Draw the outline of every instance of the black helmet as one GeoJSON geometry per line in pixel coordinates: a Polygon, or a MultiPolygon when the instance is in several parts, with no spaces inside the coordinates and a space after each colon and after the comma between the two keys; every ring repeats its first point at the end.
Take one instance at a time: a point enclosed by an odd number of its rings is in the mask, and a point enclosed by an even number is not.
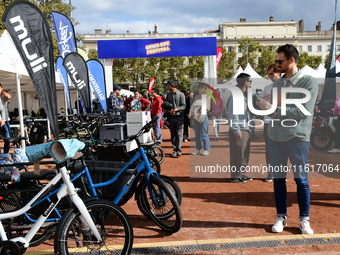
{"type": "Polygon", "coordinates": [[[167,101],[166,102],[165,100],[161,106],[163,109],[168,110],[174,109],[174,105],[171,103],[167,101]]]}
{"type": "Polygon", "coordinates": [[[178,82],[176,80],[172,79],[168,81],[167,84],[169,84],[177,88],[178,86],[178,82]]]}

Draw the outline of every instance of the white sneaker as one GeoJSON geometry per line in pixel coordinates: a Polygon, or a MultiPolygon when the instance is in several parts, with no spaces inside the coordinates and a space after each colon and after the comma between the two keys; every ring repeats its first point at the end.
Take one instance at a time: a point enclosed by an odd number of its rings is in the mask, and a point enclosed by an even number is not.
{"type": "Polygon", "coordinates": [[[205,156],[209,155],[209,151],[206,151],[206,150],[200,155],[205,156]]]}
{"type": "Polygon", "coordinates": [[[328,153],[340,153],[340,149],[338,148],[333,148],[333,149],[328,151],[328,153]]]}
{"type": "Polygon", "coordinates": [[[199,150],[197,150],[193,152],[192,151],[191,155],[200,155],[201,154],[199,150]]]}
{"type": "Polygon", "coordinates": [[[300,228],[302,232],[302,234],[314,234],[314,231],[311,229],[310,224],[308,220],[301,220],[300,223],[300,228]]]}
{"type": "Polygon", "coordinates": [[[278,217],[276,220],[275,224],[272,227],[272,232],[277,233],[279,233],[283,231],[283,230],[287,225],[287,221],[286,217],[278,217]]]}

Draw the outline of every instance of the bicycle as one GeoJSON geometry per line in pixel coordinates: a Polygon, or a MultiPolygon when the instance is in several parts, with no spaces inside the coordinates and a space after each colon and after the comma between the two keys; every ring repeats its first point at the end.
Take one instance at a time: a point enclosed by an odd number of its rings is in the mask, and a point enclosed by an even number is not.
{"type": "MultiPolygon", "coordinates": [[[[128,178],[119,188],[118,194],[112,201],[119,205],[125,204],[134,194],[138,207],[145,216],[152,218],[161,229],[172,233],[176,232],[180,229],[182,222],[182,217],[179,205],[182,199],[182,193],[177,183],[169,177],[165,176],[158,176],[157,172],[152,170],[150,163],[150,158],[146,159],[145,152],[140,145],[141,155],[145,158],[138,162],[137,170],[133,169],[132,176],[128,176],[128,178]],[[144,178],[139,184],[139,180],[142,173],[145,173],[144,178]],[[152,207],[156,208],[154,213],[149,213],[152,207]],[[150,176],[147,179],[145,176],[150,176]],[[149,180],[146,183],[145,179],[149,180]],[[150,196],[151,202],[148,199],[150,196]]],[[[93,196],[100,197],[105,197],[105,191],[103,196],[100,189],[107,187],[111,193],[112,191],[108,185],[114,182],[115,186],[117,185],[115,181],[122,175],[128,171],[128,166],[134,166],[139,153],[126,164],[121,162],[118,168],[124,167],[108,181],[97,184],[94,184],[88,168],[86,164],[90,165],[97,164],[108,164],[113,163],[107,161],[101,162],[90,160],[86,161],[82,158],[81,163],[82,165],[79,173],[74,168],[70,168],[72,172],[77,172],[72,178],[72,182],[78,181],[83,186],[81,190],[84,191],[83,197],[93,196]]],[[[42,242],[56,230],[48,225],[48,228],[36,239],[34,243],[30,243],[30,246],[37,245],[42,242]]],[[[52,197],[58,192],[58,188],[35,204],[36,207],[45,201],[53,200],[52,197]]],[[[143,127],[139,133],[127,139],[137,139],[140,146],[138,138],[142,133],[154,124],[151,122],[143,127]]],[[[60,221],[60,216],[56,209],[55,216],[48,220],[49,222],[60,221]]],[[[27,227],[30,222],[34,222],[33,218],[26,215],[23,221],[27,227]]],[[[55,252],[59,253],[59,247],[55,247],[55,252]]],[[[105,169],[110,168],[110,165],[105,165],[105,169]]],[[[154,163],[159,165],[156,159],[154,163]]],[[[61,234],[55,234],[56,238],[61,234]]],[[[73,164],[80,161],[76,160],[73,164]]],[[[99,172],[97,168],[95,172],[99,172]]],[[[117,164],[120,162],[113,162],[117,164]]]]}
{"type": "MultiPolygon", "coordinates": [[[[182,199],[182,194],[180,188],[176,182],[169,177],[158,174],[152,167],[150,163],[150,155],[147,155],[138,138],[144,133],[149,131],[152,126],[156,124],[156,119],[154,119],[144,126],[137,134],[127,137],[123,140],[111,139],[106,139],[105,142],[115,144],[126,144],[126,147],[131,147],[134,140],[138,150],[128,162],[122,162],[115,168],[121,168],[117,173],[113,173],[107,181],[94,183],[87,165],[97,165],[97,169],[92,172],[95,173],[101,170],[107,170],[111,165],[98,165],[101,164],[109,164],[108,161],[82,161],[80,168],[73,167],[74,172],[78,171],[72,179],[74,181],[81,178],[82,189],[87,195],[94,196],[105,196],[105,189],[103,193],[103,188],[108,187],[112,184],[116,184],[117,179],[129,170],[133,169],[130,176],[124,181],[112,200],[113,204],[124,205],[135,193],[135,197],[139,210],[146,216],[150,218],[162,229],[167,232],[174,233],[180,230],[182,223],[182,213],[180,207],[182,199]]],[[[159,165],[157,159],[155,163],[159,165]]]]}
{"type": "Polygon", "coordinates": [[[76,151],[83,148],[84,144],[78,141],[78,143],[73,143],[73,155],[67,152],[60,141],[51,142],[51,146],[49,152],[58,164],[59,173],[47,184],[24,206],[9,212],[4,212],[0,214],[0,254],[21,255],[26,251],[35,235],[45,223],[51,213],[57,206],[64,197],[70,198],[73,204],[63,215],[58,215],[59,222],[55,238],[55,246],[58,254],[62,255],[74,252],[87,252],[97,254],[99,250],[111,253],[119,252],[122,254],[129,254],[132,248],[133,234],[131,223],[125,212],[118,206],[106,200],[91,198],[87,199],[85,202],[80,198],[74,185],[70,179],[69,172],[66,167],[62,162],[66,159],[74,156],[76,151]],[[2,221],[14,219],[27,212],[33,207],[41,203],[41,201],[48,201],[47,206],[43,208],[40,215],[24,237],[8,238],[2,221]],[[54,197],[49,193],[60,184],[59,188],[53,192],[54,197]]]}

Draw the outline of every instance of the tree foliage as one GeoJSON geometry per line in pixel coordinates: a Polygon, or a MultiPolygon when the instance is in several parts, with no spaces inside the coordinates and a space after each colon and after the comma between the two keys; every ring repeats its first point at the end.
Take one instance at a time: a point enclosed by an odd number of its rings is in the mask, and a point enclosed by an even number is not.
{"type": "Polygon", "coordinates": [[[217,72],[218,83],[222,83],[226,82],[229,78],[231,78],[234,73],[234,65],[236,58],[236,52],[234,51],[229,52],[225,49],[223,49],[223,54],[217,72]]]}
{"type": "Polygon", "coordinates": [[[272,47],[264,47],[262,50],[261,55],[258,59],[258,64],[256,68],[257,71],[259,75],[263,76],[261,77],[267,76],[267,66],[272,63],[274,63],[275,57],[273,52],[272,47]]]}
{"type": "Polygon", "coordinates": [[[245,69],[248,63],[254,68],[255,65],[256,67],[256,60],[259,54],[259,50],[261,47],[260,43],[255,41],[254,40],[247,37],[245,39],[244,37],[238,42],[239,44],[239,48],[243,49],[242,50],[242,56],[239,60],[239,65],[244,69],[245,69]]]}
{"type": "Polygon", "coordinates": [[[297,64],[298,68],[302,68],[306,65],[310,66],[311,68],[316,69],[322,61],[322,57],[320,56],[309,56],[307,52],[301,52],[299,56],[299,59],[297,64]]]}

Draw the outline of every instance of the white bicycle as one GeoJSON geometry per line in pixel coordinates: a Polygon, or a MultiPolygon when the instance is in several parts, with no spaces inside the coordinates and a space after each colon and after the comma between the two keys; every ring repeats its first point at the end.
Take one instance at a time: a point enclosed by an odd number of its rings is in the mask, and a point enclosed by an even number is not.
{"type": "MultiPolygon", "coordinates": [[[[44,225],[50,214],[55,209],[62,198],[67,197],[72,202],[72,206],[63,214],[58,226],[57,236],[55,238],[55,244],[56,249],[60,255],[76,253],[97,254],[130,254],[133,242],[133,232],[131,223],[125,212],[118,206],[107,200],[93,198],[85,202],[78,196],[77,191],[70,179],[69,171],[61,164],[58,165],[59,173],[37,194],[23,207],[11,212],[0,213],[0,255],[22,255],[29,246],[30,242],[44,225]],[[27,212],[53,190],[60,187],[60,188],[54,197],[49,202],[28,232],[23,236],[13,238],[9,239],[2,222],[6,220],[10,220],[27,212]]],[[[63,144],[60,140],[51,143],[49,152],[56,162],[61,163],[67,159],[75,156],[76,152],[84,147],[83,143],[77,140],[72,146],[73,154],[65,149],[63,144]]]]}

